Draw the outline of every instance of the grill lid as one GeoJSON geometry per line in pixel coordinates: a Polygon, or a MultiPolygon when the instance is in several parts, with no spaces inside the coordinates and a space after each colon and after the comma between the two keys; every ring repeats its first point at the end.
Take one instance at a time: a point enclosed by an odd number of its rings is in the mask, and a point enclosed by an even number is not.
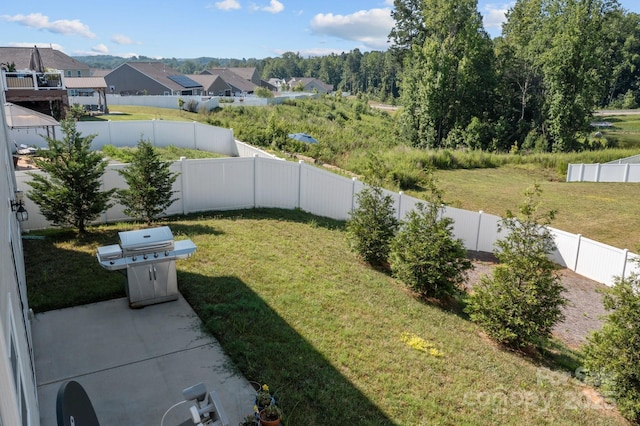
{"type": "Polygon", "coordinates": [[[152,228],[130,231],[119,232],[120,244],[124,254],[129,254],[153,251],[173,250],[174,245],[173,236],[171,230],[167,225],[162,227],[152,228]]]}

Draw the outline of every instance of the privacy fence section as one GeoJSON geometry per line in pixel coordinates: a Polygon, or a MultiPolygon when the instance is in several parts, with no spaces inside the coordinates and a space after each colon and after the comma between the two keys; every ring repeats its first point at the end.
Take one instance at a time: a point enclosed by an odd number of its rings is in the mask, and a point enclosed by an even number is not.
{"type": "Polygon", "coordinates": [[[567,174],[567,182],[640,182],[640,164],[636,164],[628,163],[583,164],[569,164],[567,174]]]}
{"type": "Polygon", "coordinates": [[[231,156],[239,156],[232,130],[203,124],[195,122],[181,122],[158,120],[141,121],[95,122],[90,121],[77,123],[77,129],[84,136],[95,134],[96,136],[92,143],[92,149],[100,149],[105,145],[113,145],[117,147],[134,147],[140,139],[150,140],[154,146],[164,147],[172,145],[178,147],[216,152],[231,156]]]}
{"type": "MultiPolygon", "coordinates": [[[[184,160],[172,163],[172,170],[181,173],[173,186],[178,200],[166,211],[168,215],[208,211],[256,208],[261,207],[291,209],[299,208],[310,213],[339,220],[346,220],[357,204],[357,194],[365,186],[361,181],[344,177],[303,162],[295,163],[256,156],[252,157],[184,160]]],[[[556,262],[584,276],[609,285],[613,284],[615,276],[627,276],[638,269],[630,260],[637,255],[583,237],[552,228],[557,247],[553,257],[556,262]]],[[[446,206],[443,214],[454,219],[454,235],[463,241],[467,249],[479,251],[492,252],[498,239],[503,237],[499,230],[500,217],[480,212],[473,212],[446,206]]],[[[384,191],[392,197],[398,218],[402,219],[422,201],[402,193],[384,191]]],[[[40,213],[37,206],[26,197],[26,207],[29,212],[29,220],[23,224],[24,228],[37,229],[46,228],[51,226],[40,213]]],[[[103,177],[103,189],[122,188],[126,184],[118,172],[125,165],[110,165],[103,177]]],[[[103,214],[99,222],[105,223],[128,220],[121,205],[116,205],[103,214]]],[[[28,191],[29,172],[19,171],[15,173],[19,188],[28,191]]]]}
{"type": "MultiPolygon", "coordinates": [[[[233,135],[233,130],[194,122],[185,122],[158,120],[142,120],[138,121],[82,121],[77,123],[77,129],[83,136],[96,135],[92,142],[92,149],[99,150],[105,145],[113,145],[117,147],[134,147],[140,139],[149,140],[154,146],[163,147],[172,146],[216,152],[227,156],[239,156],[238,146],[233,135]]],[[[10,138],[18,144],[43,148],[47,148],[47,141],[42,137],[47,135],[45,129],[29,129],[11,129],[10,138]]],[[[56,139],[62,139],[63,135],[60,127],[55,127],[56,139]]]]}

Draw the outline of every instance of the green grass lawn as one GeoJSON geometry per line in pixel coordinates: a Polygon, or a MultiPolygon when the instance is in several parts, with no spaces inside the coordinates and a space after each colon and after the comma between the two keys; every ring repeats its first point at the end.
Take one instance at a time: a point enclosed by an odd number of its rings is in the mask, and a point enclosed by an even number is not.
{"type": "Polygon", "coordinates": [[[184,121],[195,121],[199,114],[174,109],[139,106],[117,105],[109,106],[110,113],[91,116],[83,116],[80,121],[108,121],[106,120],[116,121],[150,120],[154,119],[159,120],[184,121]]]}
{"type": "MultiPolygon", "coordinates": [[[[554,209],[558,212],[551,226],[569,232],[580,234],[591,239],[620,248],[627,248],[632,251],[638,250],[640,243],[640,217],[637,213],[640,196],[640,183],[599,183],[579,182],[569,183],[555,179],[551,171],[525,166],[506,166],[492,169],[453,170],[436,172],[440,188],[444,191],[446,203],[455,207],[475,211],[480,210],[503,217],[508,209],[514,211],[522,198],[523,190],[535,183],[539,183],[542,190],[543,209],[554,209]]],[[[408,194],[421,197],[420,193],[407,191],[408,194]]]]}
{"type": "MultiPolygon", "coordinates": [[[[283,408],[287,425],[458,425],[507,424],[602,425],[625,424],[614,412],[594,403],[587,388],[554,364],[554,356],[533,359],[501,349],[488,340],[464,315],[418,300],[394,279],[359,262],[354,253],[349,251],[342,222],[320,218],[298,211],[268,210],[244,210],[170,218],[162,223],[170,226],[177,239],[190,238],[199,247],[191,259],[178,261],[178,288],[247,379],[269,384],[283,408]]],[[[96,247],[117,242],[117,232],[137,226],[132,223],[93,227],[89,236],[77,241],[72,233],[56,230],[43,231],[44,239],[24,239],[29,302],[33,310],[40,311],[124,296],[124,278],[120,273],[101,270],[95,257],[96,247]]],[[[578,366],[580,354],[564,351],[562,365],[578,366]]]]}

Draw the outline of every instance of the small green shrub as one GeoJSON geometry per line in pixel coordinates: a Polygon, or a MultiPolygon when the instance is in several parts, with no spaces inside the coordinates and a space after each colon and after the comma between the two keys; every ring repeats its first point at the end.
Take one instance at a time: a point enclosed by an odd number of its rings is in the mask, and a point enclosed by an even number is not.
{"type": "Polygon", "coordinates": [[[548,257],[555,247],[553,237],[547,226],[555,215],[554,211],[538,213],[539,205],[540,189],[538,185],[525,191],[525,200],[519,207],[520,217],[516,217],[512,212],[508,211],[500,226],[508,231],[507,237],[496,242],[497,249],[495,254],[500,263],[495,268],[492,276],[483,276],[479,284],[474,288],[466,309],[472,319],[483,327],[491,337],[503,345],[517,348],[536,343],[543,338],[547,338],[556,324],[563,319],[562,307],[567,301],[561,294],[564,290],[554,264],[548,257]]]}
{"type": "Polygon", "coordinates": [[[356,195],[357,206],[350,214],[350,218],[347,222],[346,227],[347,237],[352,250],[359,254],[363,260],[372,265],[379,266],[386,264],[388,258],[391,242],[398,228],[398,222],[395,216],[392,196],[384,194],[382,188],[375,186],[367,186],[356,195]]]}
{"type": "Polygon", "coordinates": [[[263,87],[259,87],[255,89],[254,93],[257,97],[264,98],[273,98],[274,96],[273,92],[268,89],[269,88],[263,87]]]}
{"type": "Polygon", "coordinates": [[[603,303],[606,309],[610,312],[601,330],[594,333],[589,339],[585,349],[585,366],[587,370],[587,379],[599,386],[605,395],[614,399],[619,410],[625,417],[634,422],[640,421],[640,275],[634,274],[625,279],[617,278],[614,286],[603,294],[603,303]]]}
{"type": "Polygon", "coordinates": [[[432,174],[428,172],[425,182],[429,190],[428,203],[418,203],[415,208],[407,214],[406,219],[402,221],[398,232],[391,244],[390,261],[393,274],[421,296],[443,298],[456,295],[462,291],[461,285],[465,282],[468,270],[472,268],[472,264],[467,258],[467,254],[462,240],[453,238],[453,219],[443,216],[442,192],[436,187],[435,179],[432,174]]]}

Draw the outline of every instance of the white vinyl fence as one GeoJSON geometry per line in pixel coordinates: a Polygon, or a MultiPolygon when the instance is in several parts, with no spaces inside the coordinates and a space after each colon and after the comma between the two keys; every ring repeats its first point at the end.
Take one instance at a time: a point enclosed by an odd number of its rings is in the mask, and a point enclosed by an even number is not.
{"type": "Polygon", "coordinates": [[[640,164],[624,163],[606,163],[604,164],[569,164],[567,174],[567,182],[640,182],[640,164]]]}
{"type": "MultiPolygon", "coordinates": [[[[292,209],[299,208],[310,213],[339,220],[347,220],[356,202],[356,195],[365,185],[360,181],[343,177],[304,162],[295,163],[274,158],[269,154],[234,139],[232,130],[196,123],[153,120],[136,122],[79,122],[78,129],[83,135],[98,134],[91,147],[98,149],[106,144],[121,146],[134,146],[141,137],[149,138],[155,146],[173,145],[222,153],[236,158],[183,160],[172,163],[171,170],[180,173],[173,187],[179,198],[165,213],[169,215],[207,211],[257,208],[261,207],[292,209]]],[[[616,276],[627,276],[632,272],[640,272],[633,259],[639,257],[625,249],[619,249],[573,234],[552,228],[557,248],[553,255],[553,260],[583,276],[611,286],[616,276]]],[[[468,250],[492,252],[496,241],[504,236],[498,232],[499,216],[447,207],[444,214],[454,220],[454,235],[463,241],[468,250]]],[[[421,200],[399,193],[384,191],[393,198],[398,219],[403,219],[421,200]]],[[[43,229],[51,226],[40,213],[37,206],[26,197],[26,206],[30,219],[22,225],[24,229],[43,229]]],[[[103,176],[103,189],[120,188],[126,184],[117,171],[125,165],[110,165],[103,176]]],[[[104,213],[99,221],[104,223],[128,220],[121,205],[116,205],[104,213]]],[[[28,191],[29,172],[15,171],[19,189],[28,191]]]]}

